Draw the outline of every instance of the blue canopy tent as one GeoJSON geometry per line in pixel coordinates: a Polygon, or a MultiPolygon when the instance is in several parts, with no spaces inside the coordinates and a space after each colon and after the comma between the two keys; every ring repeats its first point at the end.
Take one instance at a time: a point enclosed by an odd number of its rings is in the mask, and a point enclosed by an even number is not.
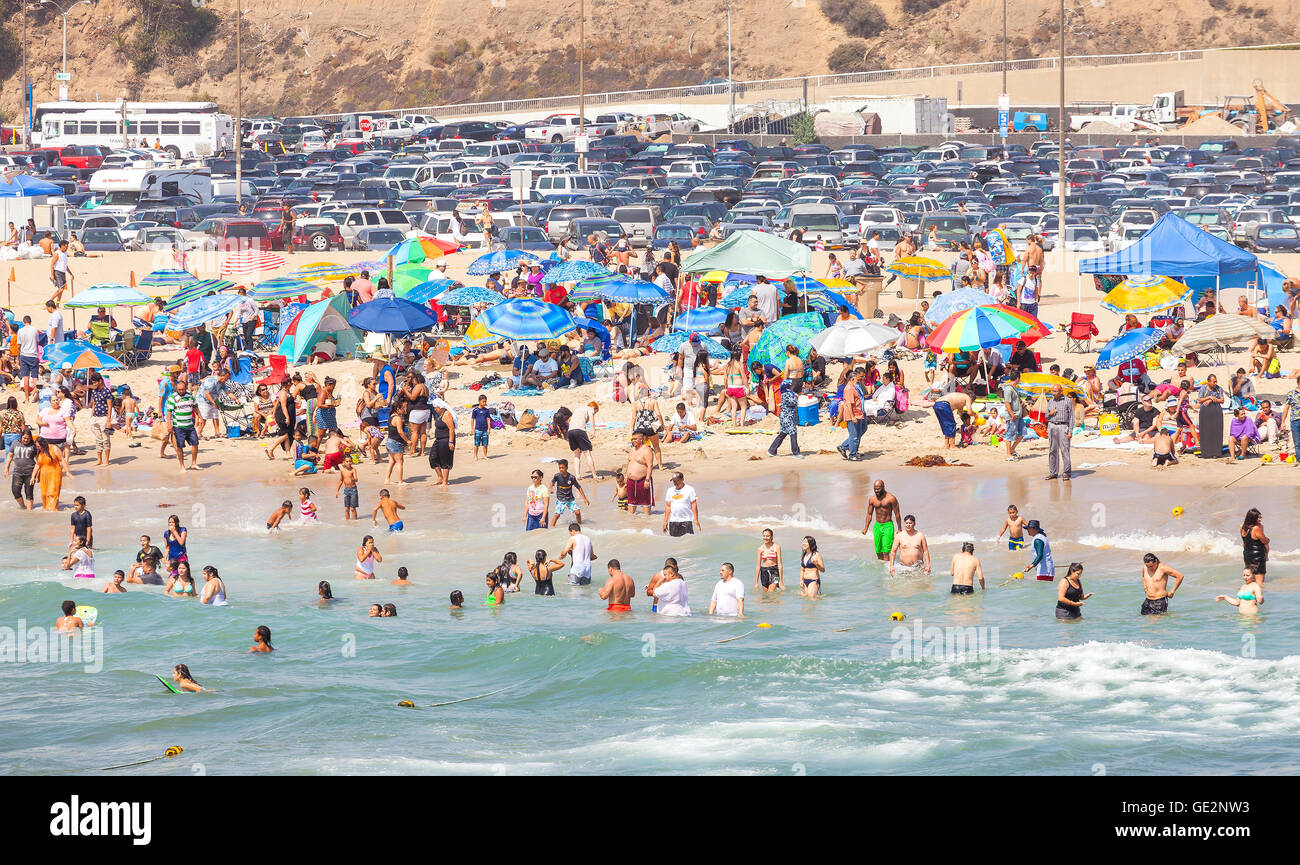
{"type": "MultiPolygon", "coordinates": [[[[1269,314],[1278,306],[1288,306],[1289,299],[1281,286],[1287,277],[1273,265],[1261,260],[1254,270],[1225,275],[1219,281],[1218,289],[1232,289],[1255,290],[1261,293],[1256,295],[1255,305],[1258,309],[1261,305],[1260,298],[1266,299],[1269,314]]],[[[1200,276],[1187,278],[1184,283],[1194,289],[1197,298],[1216,288],[1214,277],[1200,276]]]]}
{"type": "MultiPolygon", "coordinates": [[[[1197,277],[1212,280],[1216,290],[1222,287],[1224,278],[1238,274],[1254,274],[1258,265],[1258,257],[1220,239],[1173,213],[1166,213],[1133,244],[1110,254],[1079,262],[1079,274],[1104,274],[1172,277],[1192,286],[1197,277]]],[[[1081,283],[1078,301],[1081,307],[1081,283]]]]}
{"type": "Polygon", "coordinates": [[[0,198],[43,196],[61,196],[65,194],[62,187],[27,174],[16,174],[9,183],[0,178],[0,198]]]}

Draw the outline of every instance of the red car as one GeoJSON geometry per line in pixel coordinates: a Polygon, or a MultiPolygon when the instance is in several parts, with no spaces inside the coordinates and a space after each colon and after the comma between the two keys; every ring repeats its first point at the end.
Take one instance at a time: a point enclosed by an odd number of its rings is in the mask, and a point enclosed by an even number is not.
{"type": "Polygon", "coordinates": [[[71,145],[63,148],[61,153],[62,165],[82,169],[97,169],[101,167],[108,148],[94,145],[71,145]]]}
{"type": "Polygon", "coordinates": [[[321,252],[344,249],[344,241],[337,224],[327,219],[319,219],[305,220],[301,219],[295,225],[292,241],[293,248],[298,251],[321,252]]]}

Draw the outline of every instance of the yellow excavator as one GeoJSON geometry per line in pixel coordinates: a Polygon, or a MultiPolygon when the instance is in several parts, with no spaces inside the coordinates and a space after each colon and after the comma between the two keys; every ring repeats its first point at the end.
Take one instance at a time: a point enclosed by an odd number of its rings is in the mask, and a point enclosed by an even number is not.
{"type": "Polygon", "coordinates": [[[1262,82],[1257,79],[1253,82],[1254,96],[1227,96],[1220,114],[1224,119],[1234,123],[1255,134],[1266,134],[1284,124],[1293,118],[1291,110],[1262,86],[1262,82]]]}

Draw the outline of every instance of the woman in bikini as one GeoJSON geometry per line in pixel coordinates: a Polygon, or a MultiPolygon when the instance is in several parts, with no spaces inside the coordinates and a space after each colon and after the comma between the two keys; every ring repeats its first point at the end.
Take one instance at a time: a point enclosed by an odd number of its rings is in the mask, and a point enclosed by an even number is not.
{"type": "Polygon", "coordinates": [[[738,428],[743,425],[745,411],[748,401],[749,376],[742,360],[740,351],[733,349],[724,370],[724,392],[717,410],[719,414],[730,411],[734,427],[738,428]]]}
{"type": "Polygon", "coordinates": [[[649,386],[642,381],[638,397],[634,404],[634,422],[631,430],[645,432],[646,442],[652,449],[659,470],[663,470],[663,460],[660,442],[660,435],[664,429],[664,422],[656,400],[652,396],[649,386]]]}
{"type": "Polygon", "coordinates": [[[801,596],[813,598],[820,596],[821,584],[821,577],[825,570],[823,558],[818,551],[815,539],[810,536],[804,536],[802,544],[802,555],[800,561],[801,596]]]}
{"type": "Polygon", "coordinates": [[[535,581],[535,595],[551,596],[555,594],[553,586],[553,573],[563,568],[565,563],[548,557],[545,551],[540,549],[535,552],[534,559],[528,562],[529,573],[535,581]]]}
{"type": "Polygon", "coordinates": [[[774,542],[774,532],[770,529],[764,529],[762,533],[762,542],[757,549],[755,580],[755,588],[770,591],[780,590],[784,589],[783,578],[783,564],[780,546],[774,542]]]}

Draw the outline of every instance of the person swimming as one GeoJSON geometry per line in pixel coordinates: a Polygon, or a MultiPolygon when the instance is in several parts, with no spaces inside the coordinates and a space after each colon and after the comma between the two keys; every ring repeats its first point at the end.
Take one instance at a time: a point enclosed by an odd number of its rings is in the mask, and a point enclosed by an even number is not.
{"type": "Polygon", "coordinates": [[[553,584],[553,574],[564,567],[564,562],[549,558],[544,550],[539,549],[535,552],[534,559],[528,563],[529,571],[535,582],[535,595],[553,596],[555,594],[553,584]]]}
{"type": "Polygon", "coordinates": [[[268,531],[274,530],[279,528],[281,523],[292,511],[292,503],[288,500],[284,500],[279,508],[269,516],[266,526],[268,531]]]}
{"type": "Polygon", "coordinates": [[[268,626],[262,625],[257,627],[254,637],[254,644],[249,651],[251,653],[269,653],[275,649],[271,644],[271,632],[268,626]]]}
{"type": "Polygon", "coordinates": [[[1222,594],[1215,597],[1216,602],[1223,601],[1238,608],[1239,614],[1255,614],[1259,612],[1259,606],[1262,602],[1262,588],[1259,584],[1259,577],[1256,566],[1247,564],[1243,569],[1242,584],[1234,598],[1222,594]]]}
{"type": "Polygon", "coordinates": [[[396,578],[390,582],[392,585],[401,586],[407,586],[414,585],[408,580],[409,574],[408,569],[403,566],[398,568],[396,578]]]}
{"type": "Polygon", "coordinates": [[[504,592],[500,584],[500,579],[498,573],[494,571],[485,575],[485,581],[488,591],[488,595],[484,602],[485,606],[496,607],[504,604],[504,592]]]}
{"type": "Polygon", "coordinates": [[[383,561],[381,552],[375,548],[373,536],[367,535],[363,537],[362,545],[357,549],[355,556],[356,560],[354,574],[354,580],[375,580],[375,564],[383,561]]]}
{"type": "Polygon", "coordinates": [[[381,617],[397,617],[397,610],[394,604],[390,603],[385,603],[382,608],[381,617]]]}
{"type": "Polygon", "coordinates": [[[450,594],[449,598],[450,604],[450,609],[458,611],[463,609],[464,601],[464,594],[459,590],[453,590],[450,594]]]}
{"type": "Polygon", "coordinates": [[[323,580],[318,583],[318,596],[322,602],[335,600],[335,599],[332,593],[332,588],[329,582],[323,580]]]}
{"type": "Polygon", "coordinates": [[[173,680],[181,689],[192,692],[200,692],[206,689],[195,681],[187,665],[183,664],[176,664],[173,669],[173,680]]]}

